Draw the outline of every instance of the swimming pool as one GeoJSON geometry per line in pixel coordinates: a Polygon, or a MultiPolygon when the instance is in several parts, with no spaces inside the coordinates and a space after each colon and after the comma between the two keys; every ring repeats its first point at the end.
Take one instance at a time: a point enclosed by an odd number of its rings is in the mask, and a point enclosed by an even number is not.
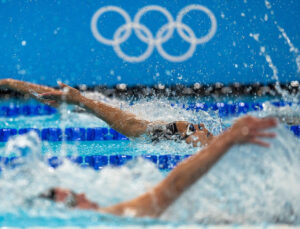
{"type": "MultiPolygon", "coordinates": [[[[41,134],[50,128],[70,129],[61,139],[67,139],[63,141],[57,139],[57,129],[51,135],[43,135],[51,141],[40,141],[36,134],[18,135],[8,142],[2,142],[0,146],[1,157],[8,158],[23,155],[20,160],[3,161],[6,166],[1,173],[0,188],[2,203],[0,209],[1,225],[18,227],[47,225],[52,226],[146,226],[155,225],[162,226],[169,225],[186,227],[192,224],[197,226],[216,224],[252,224],[261,225],[281,223],[298,225],[300,221],[300,202],[299,197],[300,187],[298,183],[300,161],[299,148],[300,141],[286,125],[281,125],[275,130],[279,137],[272,141],[272,149],[267,149],[251,146],[240,146],[233,149],[201,180],[188,191],[157,220],[149,219],[136,219],[99,214],[87,211],[71,210],[61,205],[37,198],[38,194],[54,186],[60,186],[87,193],[89,198],[104,206],[135,197],[161,180],[179,161],[197,151],[188,145],[172,142],[161,142],[155,145],[145,139],[135,140],[117,139],[106,129],[103,140],[88,140],[88,129],[107,128],[107,125],[100,120],[90,115],[74,112],[72,107],[63,106],[59,112],[26,116],[18,114],[2,116],[0,121],[4,127],[19,130],[23,128],[36,128],[41,134]],[[81,131],[78,127],[85,129],[85,139],[82,141],[81,131]]],[[[239,112],[225,116],[224,110],[217,113],[213,106],[225,107],[220,103],[226,101],[210,101],[205,104],[212,109],[204,111],[203,105],[192,105],[198,100],[172,101],[163,99],[135,101],[131,106],[126,102],[121,102],[121,106],[149,120],[162,119],[169,121],[185,119],[196,122],[204,122],[214,134],[220,133],[232,123],[232,119],[243,113],[250,111],[257,116],[266,116],[279,112],[278,107],[265,103],[265,111],[255,111],[243,105],[239,112]],[[194,107],[201,106],[198,110],[194,107]]],[[[285,106],[290,114],[298,114],[299,105],[285,106]]],[[[36,103],[14,101],[11,103],[23,108],[25,105],[36,106],[36,103]]],[[[250,108],[254,104],[265,102],[262,100],[245,103],[250,108]]],[[[103,137],[101,130],[99,135],[89,135],[103,137]]],[[[121,101],[110,101],[115,104],[121,101]]],[[[0,105],[6,106],[8,102],[0,105]]]]}

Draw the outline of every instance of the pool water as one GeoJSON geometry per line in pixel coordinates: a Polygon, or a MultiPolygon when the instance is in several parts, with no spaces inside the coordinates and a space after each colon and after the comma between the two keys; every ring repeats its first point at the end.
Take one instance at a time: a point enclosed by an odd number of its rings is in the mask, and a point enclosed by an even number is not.
{"type": "MultiPolygon", "coordinates": [[[[0,156],[7,158],[17,156],[21,158],[15,165],[1,166],[0,189],[1,200],[0,211],[0,226],[54,226],[145,225],[234,224],[271,224],[282,223],[296,225],[300,224],[300,186],[298,180],[300,173],[300,141],[285,124],[281,124],[274,130],[278,137],[270,141],[273,146],[269,149],[248,145],[233,147],[206,175],[187,191],[158,219],[136,219],[128,217],[119,217],[86,211],[68,209],[63,205],[37,198],[38,194],[54,186],[58,186],[86,193],[89,198],[103,207],[133,198],[141,194],[160,181],[167,175],[170,169],[161,169],[158,161],[155,165],[151,160],[145,159],[145,155],[157,157],[175,155],[183,159],[188,155],[196,153],[198,149],[193,148],[189,145],[166,141],[153,145],[148,139],[95,141],[43,141],[34,133],[13,136],[8,142],[0,142],[0,156]],[[105,156],[109,158],[115,155],[127,155],[133,158],[126,164],[121,166],[117,165],[104,166],[96,170],[88,165],[88,156],[105,156]],[[52,156],[60,159],[59,166],[49,166],[49,160],[52,156]],[[67,158],[72,156],[84,158],[78,164],[67,158]]],[[[192,101],[171,101],[162,99],[136,101],[132,104],[115,100],[110,102],[149,120],[163,120],[167,121],[182,120],[205,123],[209,130],[216,134],[220,133],[230,125],[237,116],[227,117],[220,117],[219,113],[212,110],[205,111],[201,110],[183,109],[178,104],[188,104],[192,101]]],[[[49,115],[0,117],[1,128],[57,128],[80,127],[84,128],[107,127],[105,123],[91,115],[73,112],[73,107],[63,106],[60,111],[49,115]]],[[[261,117],[276,114],[279,109],[268,104],[263,111],[252,111],[252,114],[261,117]]],[[[287,114],[299,114],[299,105],[288,106],[287,114]]],[[[33,102],[14,101],[11,103],[22,105],[33,102]]]]}

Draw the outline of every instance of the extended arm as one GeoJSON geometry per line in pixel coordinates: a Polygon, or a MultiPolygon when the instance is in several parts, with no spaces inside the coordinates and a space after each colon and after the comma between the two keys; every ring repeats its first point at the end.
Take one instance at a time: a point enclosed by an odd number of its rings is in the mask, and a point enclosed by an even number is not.
{"type": "Polygon", "coordinates": [[[129,137],[138,137],[146,132],[149,122],[145,120],[140,119],[135,115],[131,113],[122,110],[116,107],[114,107],[100,101],[96,101],[85,97],[79,94],[77,101],[76,99],[78,105],[84,108],[88,111],[106,122],[106,123],[119,132],[129,137]]]}
{"type": "Polygon", "coordinates": [[[17,91],[21,93],[30,95],[32,97],[36,98],[37,94],[39,94],[51,92],[54,92],[59,91],[53,88],[41,85],[39,85],[27,82],[17,80],[13,79],[4,79],[0,80],[0,88],[6,88],[17,91]]]}
{"type": "Polygon", "coordinates": [[[179,164],[165,179],[152,189],[146,193],[132,200],[109,207],[100,209],[98,210],[102,212],[120,215],[127,215],[140,217],[144,216],[157,217],[163,212],[186,190],[199,179],[235,144],[248,143],[256,144],[267,147],[268,144],[258,139],[261,137],[274,137],[274,133],[267,133],[263,131],[267,128],[273,127],[276,125],[276,121],[272,118],[264,119],[260,119],[247,116],[238,120],[231,128],[212,140],[206,148],[179,164]]]}
{"type": "Polygon", "coordinates": [[[27,94],[36,99],[44,103],[55,106],[59,105],[58,103],[63,101],[69,104],[74,104],[80,106],[84,108],[89,112],[93,114],[108,123],[111,127],[115,129],[119,132],[129,137],[137,137],[145,133],[147,129],[149,123],[148,121],[139,119],[136,115],[133,114],[99,101],[93,100],[81,95],[79,91],[75,89],[64,84],[60,83],[60,85],[64,90],[62,91],[53,89],[53,88],[12,79],[4,79],[0,81],[0,87],[4,88],[8,88],[22,93],[27,94]]]}
{"type": "Polygon", "coordinates": [[[90,99],[84,96],[77,90],[63,83],[58,83],[64,91],[60,91],[45,93],[42,94],[42,98],[55,103],[63,101],[69,104],[77,105],[85,109],[89,112],[100,118],[113,128],[119,132],[129,137],[137,137],[145,133],[147,129],[149,123],[148,121],[139,119],[137,116],[129,112],[124,111],[119,108],[112,106],[97,100],[90,99]]]}

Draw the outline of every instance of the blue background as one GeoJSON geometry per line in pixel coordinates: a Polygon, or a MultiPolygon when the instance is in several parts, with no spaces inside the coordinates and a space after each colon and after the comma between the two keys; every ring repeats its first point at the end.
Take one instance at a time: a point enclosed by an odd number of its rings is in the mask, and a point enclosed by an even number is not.
{"type": "MultiPolygon", "coordinates": [[[[21,0],[0,0],[0,78],[10,77],[54,86],[59,79],[72,85],[85,84],[90,85],[127,83],[131,85],[140,84],[152,85],[157,83],[170,84],[180,83],[191,84],[196,82],[205,83],[221,82],[225,83],[238,82],[244,83],[257,82],[274,82],[272,71],[266,61],[264,56],[259,54],[261,45],[265,47],[274,64],[278,68],[280,81],[285,82],[293,80],[299,80],[300,76],[297,72],[296,57],[295,53],[290,52],[289,47],[276,26],[278,25],[284,29],[295,47],[300,47],[299,33],[300,29],[300,0],[284,0],[270,1],[272,8],[268,10],[263,0],[241,0],[237,1],[225,0],[189,0],[171,1],[153,0],[149,1],[141,0],[117,0],[105,1],[87,0],[83,1],[69,0],[60,1],[48,0],[25,1],[21,0]],[[174,18],[181,9],[190,4],[202,4],[211,10],[216,17],[218,29],[214,37],[208,42],[202,45],[198,45],[193,57],[184,62],[178,63],[172,63],[162,58],[156,50],[148,59],[140,63],[129,63],[119,58],[111,47],[98,42],[91,33],[90,22],[93,15],[100,7],[111,5],[120,6],[133,18],[139,9],[149,4],[156,4],[167,8],[174,18]],[[260,43],[249,37],[250,33],[259,34],[260,43]],[[268,20],[264,20],[267,14],[268,20]]],[[[184,18],[184,22],[191,27],[197,36],[205,34],[210,26],[209,18],[200,12],[194,11],[184,18]]],[[[123,22],[121,17],[113,13],[108,13],[98,21],[103,28],[103,34],[107,37],[112,37],[114,32],[123,22]]],[[[163,46],[168,52],[176,55],[184,53],[189,46],[175,31],[174,37],[163,46]]],[[[129,40],[120,46],[126,53],[134,55],[142,53],[147,45],[132,35],[129,40]]],[[[146,14],[142,21],[154,34],[166,21],[164,17],[156,12],[146,14]]]]}

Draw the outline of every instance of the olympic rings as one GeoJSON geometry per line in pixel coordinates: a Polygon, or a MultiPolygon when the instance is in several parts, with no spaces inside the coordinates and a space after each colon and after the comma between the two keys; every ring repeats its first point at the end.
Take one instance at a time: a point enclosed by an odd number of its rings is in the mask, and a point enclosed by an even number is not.
{"type": "Polygon", "coordinates": [[[139,10],[132,21],[128,13],[121,8],[116,6],[106,6],[99,9],[96,12],[93,16],[91,22],[91,31],[95,38],[100,42],[106,45],[112,46],[117,55],[125,61],[134,63],[141,62],[149,58],[156,47],[158,52],[166,60],[173,62],[182,62],[192,57],[196,49],[197,45],[205,43],[211,40],[215,34],[217,29],[217,23],[215,15],[206,7],[198,4],[193,4],[185,7],[179,11],[175,22],[173,17],[167,9],[157,5],[148,5],[139,10]],[[182,21],[186,14],[193,10],[202,11],[208,16],[211,23],[211,26],[207,34],[201,37],[197,37],[192,29],[187,25],[182,22],[182,21]],[[125,19],[125,24],[121,25],[115,32],[112,39],[105,38],[99,31],[98,26],[98,20],[106,12],[114,12],[119,14],[125,19]],[[163,48],[163,44],[171,38],[175,29],[176,29],[181,38],[190,44],[190,46],[186,53],[179,56],[174,56],[167,53],[163,48]],[[148,46],[145,52],[139,56],[129,56],[122,51],[120,45],[128,40],[132,33],[132,29],[135,34],[140,40],[148,45],[148,46]],[[168,22],[161,27],[157,32],[155,36],[152,33],[146,26],[140,23],[141,18],[150,11],[157,11],[163,14],[166,18],[168,22]]]}

